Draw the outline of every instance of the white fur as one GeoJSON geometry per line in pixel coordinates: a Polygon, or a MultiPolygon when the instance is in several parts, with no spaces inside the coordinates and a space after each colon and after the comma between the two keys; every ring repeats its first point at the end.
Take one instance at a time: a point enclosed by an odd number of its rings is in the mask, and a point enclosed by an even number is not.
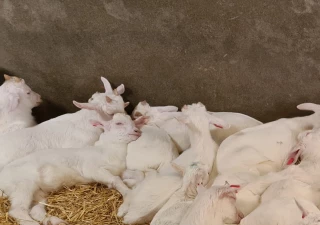
{"type": "Polygon", "coordinates": [[[5,74],[5,81],[0,87],[0,135],[2,135],[18,130],[28,127],[33,127],[36,123],[32,115],[32,108],[38,106],[41,102],[41,96],[33,91],[31,89],[25,82],[24,80],[16,77],[11,77],[5,74]]]}
{"type": "Polygon", "coordinates": [[[166,163],[170,162],[174,159],[178,157],[178,152],[174,144],[168,134],[162,129],[152,125],[148,125],[143,126],[141,130],[143,135],[137,141],[133,142],[128,145],[127,164],[127,168],[130,170],[137,170],[145,172],[151,169],[156,169],[156,170],[166,163]]]}
{"type": "Polygon", "coordinates": [[[303,199],[299,199],[299,202],[311,213],[306,217],[302,219],[302,213],[301,211],[295,202],[295,199],[291,198],[277,198],[270,201],[264,203],[254,211],[248,216],[241,220],[240,225],[277,225],[275,224],[284,225],[319,225],[320,220],[320,212],[318,208],[313,204],[303,199]]]}
{"type": "Polygon", "coordinates": [[[106,93],[96,93],[90,99],[88,103],[81,103],[73,102],[79,107],[83,109],[75,113],[63,115],[45,122],[33,127],[28,128],[7,134],[0,137],[0,172],[2,167],[15,159],[20,158],[33,152],[44,149],[63,148],[74,148],[93,145],[98,139],[102,131],[98,128],[92,127],[88,120],[93,119],[100,120],[101,118],[110,120],[113,114],[119,112],[124,112],[125,103],[120,95],[113,94],[110,90],[106,89],[106,93]],[[107,102],[106,98],[111,98],[112,102],[107,102]]]}
{"type": "Polygon", "coordinates": [[[231,187],[227,184],[223,186],[214,186],[207,189],[203,188],[204,190],[200,191],[194,202],[188,210],[182,219],[180,225],[215,225],[234,224],[232,223],[238,224],[243,216],[239,213],[234,205],[235,203],[235,197],[237,188],[231,187]]]}
{"type": "MultiPolygon", "coordinates": [[[[311,129],[315,126],[320,124],[320,109],[313,114],[314,115],[289,119],[282,119],[255,127],[243,130],[231,136],[224,141],[219,148],[217,156],[217,168],[219,173],[223,174],[231,172],[248,172],[257,175],[262,175],[274,171],[279,171],[282,167],[283,163],[292,147],[297,143],[297,137],[299,133],[305,130],[311,129]]],[[[314,107],[310,108],[308,104],[303,104],[297,107],[303,109],[314,109],[314,107]]]]}
{"type": "MultiPolygon", "coordinates": [[[[180,152],[184,151],[190,148],[190,142],[188,134],[188,130],[185,124],[180,123],[174,118],[169,118],[175,115],[178,110],[178,108],[174,106],[152,107],[144,100],[137,105],[132,114],[133,117],[137,117],[142,115],[150,117],[153,122],[159,127],[165,130],[173,140],[177,147],[180,152]]],[[[262,124],[261,122],[244,114],[228,112],[215,112],[209,113],[227,122],[231,125],[229,129],[218,129],[214,125],[210,125],[211,135],[219,146],[225,138],[237,132],[246,128],[257,126],[262,124]]]]}
{"type": "MultiPolygon", "coordinates": [[[[272,224],[271,221],[276,221],[280,224],[290,224],[291,218],[289,218],[291,213],[290,211],[283,211],[282,208],[290,209],[290,203],[288,202],[295,198],[304,200],[311,204],[320,205],[320,191],[312,185],[320,181],[320,151],[319,153],[320,145],[320,129],[315,129],[312,131],[302,132],[299,136],[299,143],[292,150],[287,161],[291,164],[295,162],[300,155],[302,159],[300,164],[296,166],[294,165],[289,167],[282,171],[277,173],[269,174],[250,184],[248,186],[255,185],[260,182],[260,186],[266,183],[266,180],[273,179],[277,176],[283,179],[276,180],[270,184],[264,193],[258,193],[251,189],[251,192],[262,195],[261,199],[262,205],[260,206],[250,214],[246,220],[252,222],[246,224],[253,224],[253,221],[258,220],[256,217],[262,218],[265,210],[276,215],[270,222],[258,223],[256,224],[272,224]],[[284,201],[279,204],[280,199],[284,201]],[[295,160],[292,161],[292,156],[295,160]]],[[[245,195],[242,199],[248,199],[245,195]]]]}
{"type": "MultiPolygon", "coordinates": [[[[126,195],[128,188],[122,181],[119,176],[125,169],[125,160],[127,149],[127,145],[138,138],[141,134],[129,116],[121,113],[115,114],[111,121],[101,122],[93,121],[92,124],[106,130],[101,135],[99,141],[96,142],[94,146],[75,149],[56,149],[37,152],[23,158],[16,160],[4,167],[0,174],[0,188],[9,198],[11,202],[11,206],[9,214],[20,221],[20,225],[30,225],[23,220],[32,220],[28,214],[34,195],[43,192],[41,197],[45,199],[45,194],[55,191],[64,186],[72,186],[78,184],[97,182],[107,185],[110,188],[115,187],[122,195],[126,195]]],[[[30,214],[42,219],[45,215],[45,210],[37,205],[36,210],[32,209],[30,214]]],[[[34,225],[39,225],[34,220],[34,225]]]]}
{"type": "MultiPolygon", "coordinates": [[[[124,216],[124,222],[128,224],[150,222],[153,217],[162,206],[167,202],[174,192],[178,190],[181,186],[181,178],[173,171],[174,169],[170,165],[166,164],[160,169],[159,174],[155,172],[144,180],[132,191],[132,196],[130,193],[130,198],[125,198],[123,205],[121,205],[118,215],[120,216],[124,216]]],[[[183,115],[180,115],[179,119],[185,123],[189,129],[189,134],[191,142],[191,151],[194,151],[196,157],[192,158],[192,161],[201,163],[203,169],[199,171],[205,170],[206,177],[213,166],[213,162],[215,158],[216,151],[218,147],[216,143],[212,140],[209,128],[209,123],[215,123],[222,127],[228,128],[228,125],[224,121],[213,116],[207,113],[206,108],[200,103],[187,106],[185,106],[182,110],[183,115]]],[[[188,195],[192,194],[193,196],[197,195],[194,187],[187,190],[188,195]]],[[[202,176],[198,178],[191,175],[187,175],[193,180],[202,179],[207,179],[202,176]]],[[[182,189],[180,190],[183,192],[186,190],[182,189]]],[[[193,181],[193,185],[197,182],[193,181]]],[[[191,159],[187,157],[186,160],[191,159]]]]}
{"type": "Polygon", "coordinates": [[[196,189],[199,185],[204,185],[208,183],[209,177],[209,171],[207,167],[201,163],[193,163],[187,167],[186,171],[184,174],[181,188],[174,193],[170,198],[168,202],[161,208],[152,220],[151,225],[179,225],[182,218],[192,203],[197,194],[196,189]]]}

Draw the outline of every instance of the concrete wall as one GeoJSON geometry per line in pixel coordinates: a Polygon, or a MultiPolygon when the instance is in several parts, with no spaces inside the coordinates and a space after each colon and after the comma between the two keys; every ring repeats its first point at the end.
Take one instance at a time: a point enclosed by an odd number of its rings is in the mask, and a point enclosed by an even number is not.
{"type": "Polygon", "coordinates": [[[103,90],[99,77],[105,75],[115,86],[124,83],[127,88],[125,98],[134,105],[139,101],[145,99],[154,105],[165,105],[170,104],[181,106],[186,103],[201,101],[211,110],[220,111],[235,111],[245,113],[264,121],[302,114],[295,109],[296,105],[306,101],[320,103],[319,95],[320,85],[320,2],[315,0],[177,0],[16,0],[1,0],[1,31],[0,35],[1,53],[0,64],[1,72],[23,77],[32,88],[41,94],[48,102],[37,110],[42,120],[62,113],[76,111],[71,100],[86,101],[93,92],[103,90]]]}

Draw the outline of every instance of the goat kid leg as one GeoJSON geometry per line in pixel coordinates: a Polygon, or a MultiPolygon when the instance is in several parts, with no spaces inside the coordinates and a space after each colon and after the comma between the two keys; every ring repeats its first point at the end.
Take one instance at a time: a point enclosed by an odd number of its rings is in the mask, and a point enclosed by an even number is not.
{"type": "Polygon", "coordinates": [[[29,209],[32,203],[33,197],[33,195],[35,188],[30,185],[23,183],[24,184],[19,186],[10,194],[9,198],[11,203],[10,211],[9,209],[9,215],[14,218],[18,221],[20,225],[40,225],[40,224],[32,219],[29,214],[29,209]]]}
{"type": "Polygon", "coordinates": [[[33,219],[38,221],[41,222],[45,219],[46,215],[46,212],[45,205],[41,203],[46,203],[47,201],[46,196],[47,198],[47,194],[44,192],[40,190],[36,192],[34,196],[34,200],[36,203],[31,209],[30,214],[33,219]]]}
{"type": "Polygon", "coordinates": [[[118,209],[118,211],[117,216],[120,217],[124,217],[127,213],[129,208],[132,195],[132,192],[131,189],[123,199],[123,203],[121,205],[118,209]]]}
{"type": "Polygon", "coordinates": [[[54,216],[50,216],[50,217],[45,218],[43,222],[43,225],[67,225],[68,223],[63,220],[59,218],[54,216]]]}
{"type": "Polygon", "coordinates": [[[92,177],[96,182],[104,184],[108,186],[108,188],[113,188],[120,192],[122,196],[125,196],[130,189],[125,185],[119,176],[115,176],[111,174],[108,170],[103,169],[99,169],[98,171],[93,172],[92,177]]]}

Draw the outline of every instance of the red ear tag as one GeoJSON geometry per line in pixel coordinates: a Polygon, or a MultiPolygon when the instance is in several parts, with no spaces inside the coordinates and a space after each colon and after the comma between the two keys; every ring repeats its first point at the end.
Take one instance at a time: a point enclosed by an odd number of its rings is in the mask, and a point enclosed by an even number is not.
{"type": "Polygon", "coordinates": [[[222,129],[223,127],[219,125],[215,124],[213,125],[215,126],[222,129]]]}
{"type": "Polygon", "coordinates": [[[240,188],[240,185],[230,185],[230,187],[236,188],[240,188]]]}

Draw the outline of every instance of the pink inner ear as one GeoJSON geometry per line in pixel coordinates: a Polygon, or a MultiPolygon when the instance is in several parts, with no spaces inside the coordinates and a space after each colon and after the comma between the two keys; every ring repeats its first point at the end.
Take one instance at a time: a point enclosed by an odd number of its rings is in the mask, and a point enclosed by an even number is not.
{"type": "Polygon", "coordinates": [[[230,185],[230,187],[236,188],[240,188],[240,185],[230,185]]]}
{"type": "Polygon", "coordinates": [[[92,122],[92,124],[95,128],[96,127],[100,125],[102,126],[102,124],[97,122],[92,122]]]}
{"type": "Polygon", "coordinates": [[[296,158],[300,150],[299,148],[297,151],[295,151],[289,155],[288,162],[287,160],[287,165],[292,165],[296,160],[296,158]]]}
{"type": "Polygon", "coordinates": [[[223,129],[223,126],[216,124],[212,124],[215,126],[221,129],[223,129]]]}

